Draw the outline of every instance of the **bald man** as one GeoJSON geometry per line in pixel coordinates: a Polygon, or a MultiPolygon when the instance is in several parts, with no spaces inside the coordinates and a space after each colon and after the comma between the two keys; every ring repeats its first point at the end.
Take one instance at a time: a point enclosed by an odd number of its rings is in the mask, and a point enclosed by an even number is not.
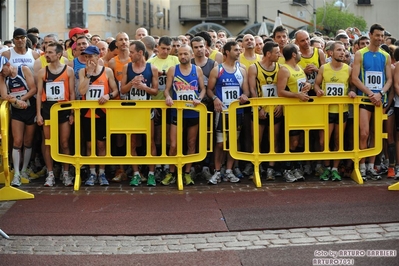
{"type": "Polygon", "coordinates": [[[143,28],[139,28],[136,31],[135,38],[136,40],[140,40],[144,37],[149,35],[148,34],[147,29],[143,28]]]}

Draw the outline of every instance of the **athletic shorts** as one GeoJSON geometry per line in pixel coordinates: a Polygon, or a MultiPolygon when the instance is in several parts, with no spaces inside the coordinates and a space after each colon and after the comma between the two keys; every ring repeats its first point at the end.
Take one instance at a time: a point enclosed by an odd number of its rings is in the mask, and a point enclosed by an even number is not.
{"type": "MultiPolygon", "coordinates": [[[[51,106],[56,103],[53,103],[43,102],[41,112],[42,116],[44,120],[50,120],[50,112],[51,106]]],[[[58,123],[61,124],[66,122],[69,121],[69,117],[71,113],[71,111],[69,110],[58,111],[58,123]]]]}
{"type": "MultiPolygon", "coordinates": [[[[216,143],[220,143],[223,142],[223,119],[226,119],[226,121],[225,121],[227,129],[229,129],[229,125],[228,118],[229,120],[229,115],[221,115],[223,114],[219,112],[215,112],[214,117],[215,115],[215,125],[216,139],[216,143]]],[[[237,115],[236,118],[236,123],[237,127],[236,129],[237,135],[237,139],[240,135],[241,130],[243,123],[243,114],[241,115],[237,115]]],[[[227,133],[227,138],[229,137],[227,133]]]]}
{"type": "Polygon", "coordinates": [[[12,120],[16,120],[22,122],[26,125],[31,125],[35,123],[36,121],[36,105],[32,106],[30,106],[26,109],[22,109],[14,108],[12,106],[11,113],[11,118],[12,120]]]}
{"type": "MultiPolygon", "coordinates": [[[[106,139],[106,117],[102,117],[100,118],[96,118],[95,121],[95,136],[96,140],[101,141],[105,141],[106,139]]],[[[84,137],[86,141],[91,141],[91,118],[82,117],[81,122],[84,137]]]]}
{"type": "MultiPolygon", "coordinates": [[[[339,124],[339,113],[329,113],[329,124],[339,124]]],[[[349,112],[344,112],[343,115],[343,122],[346,123],[348,119],[349,114],[347,113],[349,112]]]]}

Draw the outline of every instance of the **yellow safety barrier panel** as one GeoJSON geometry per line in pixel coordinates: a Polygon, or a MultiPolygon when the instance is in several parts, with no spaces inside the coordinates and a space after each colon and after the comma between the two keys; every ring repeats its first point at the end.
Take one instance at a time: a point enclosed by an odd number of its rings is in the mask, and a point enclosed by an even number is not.
{"type": "MultiPolygon", "coordinates": [[[[351,175],[352,179],[359,184],[363,184],[363,180],[360,173],[359,166],[359,160],[363,158],[378,155],[382,149],[382,138],[387,138],[387,134],[383,132],[383,120],[387,120],[387,116],[382,113],[382,107],[376,107],[374,114],[374,129],[370,127],[370,132],[374,132],[375,138],[375,147],[359,150],[359,105],[371,103],[364,102],[364,98],[358,97],[351,99],[348,97],[326,97],[312,97],[310,102],[303,102],[293,98],[256,98],[250,99],[250,104],[246,105],[240,105],[239,102],[233,102],[229,107],[228,112],[230,117],[229,122],[229,128],[233,129],[237,128],[236,121],[236,112],[238,108],[242,108],[250,106],[255,110],[260,106],[268,106],[271,114],[278,105],[284,106],[284,151],[276,152],[274,148],[274,115],[270,116],[269,126],[270,150],[268,153],[261,153],[260,148],[259,123],[253,123],[253,152],[243,152],[238,150],[237,141],[229,141],[229,149],[231,156],[235,159],[249,161],[254,164],[254,171],[255,175],[253,181],[256,187],[261,187],[261,180],[259,174],[259,165],[263,162],[329,160],[353,159],[354,163],[354,170],[351,175]],[[346,104],[353,104],[353,150],[344,150],[344,130],[342,122],[339,126],[339,149],[336,151],[330,151],[329,146],[330,140],[328,132],[328,112],[330,103],[339,105],[339,119],[343,122],[343,111],[346,104]],[[292,130],[299,130],[304,132],[304,152],[289,152],[289,132],[292,130]],[[325,137],[324,148],[322,152],[310,151],[310,131],[314,130],[323,130],[325,137]]],[[[236,130],[229,130],[231,140],[237,139],[237,134],[236,130]]],[[[258,121],[259,117],[258,112],[253,112],[253,121],[258,121]]]]}
{"type": "MultiPolygon", "coordinates": [[[[82,165],[134,165],[176,164],[178,173],[177,180],[178,189],[183,190],[182,171],[183,165],[194,162],[202,161],[206,156],[208,152],[212,151],[212,145],[207,145],[207,139],[210,138],[213,131],[213,123],[208,129],[207,120],[208,115],[212,120],[212,113],[208,112],[204,104],[194,107],[191,102],[181,101],[174,101],[174,105],[171,107],[166,106],[164,101],[157,100],[143,101],[132,101],[112,100],[103,105],[99,105],[96,101],[73,101],[65,103],[58,103],[52,106],[50,112],[51,120],[46,120],[44,124],[50,126],[50,139],[45,139],[45,144],[51,146],[51,155],[53,159],[59,162],[71,164],[75,166],[76,173],[75,177],[74,190],[79,190],[81,184],[80,169],[82,165]],[[100,108],[106,109],[106,156],[97,156],[94,151],[96,151],[96,142],[92,140],[91,144],[92,156],[87,156],[81,153],[81,147],[81,115],[82,109],[91,109],[91,128],[95,128],[95,109],[100,108]],[[59,140],[58,111],[74,110],[75,123],[74,134],[75,139],[74,154],[68,155],[59,153],[59,140]],[[183,147],[183,125],[182,114],[183,110],[193,110],[199,113],[199,131],[198,136],[199,152],[194,154],[184,154],[183,147]],[[152,114],[151,110],[156,108],[161,109],[162,119],[162,154],[159,156],[151,156],[151,118],[152,114]],[[177,156],[168,156],[166,146],[167,141],[166,136],[166,110],[172,108],[177,110],[177,156]],[[146,134],[146,156],[131,156],[131,134],[146,134]],[[126,156],[115,156],[111,155],[111,135],[121,134],[126,135],[126,156]]],[[[95,140],[95,130],[91,130],[91,139],[95,140]]]]}
{"type": "Polygon", "coordinates": [[[9,104],[7,101],[3,101],[0,106],[0,126],[1,130],[0,135],[0,154],[1,158],[0,163],[0,178],[5,180],[4,181],[5,186],[0,189],[0,201],[16,200],[25,199],[30,199],[34,198],[34,195],[30,193],[24,191],[10,186],[10,180],[11,173],[9,167],[9,155],[8,157],[9,152],[8,147],[10,130],[9,129],[10,115],[9,104]]]}

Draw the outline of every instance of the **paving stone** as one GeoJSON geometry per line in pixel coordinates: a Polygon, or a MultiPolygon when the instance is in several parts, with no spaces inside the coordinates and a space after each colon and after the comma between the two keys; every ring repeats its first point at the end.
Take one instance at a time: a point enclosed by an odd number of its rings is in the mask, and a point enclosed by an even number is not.
{"type": "Polygon", "coordinates": [[[168,240],[154,240],[150,242],[152,246],[153,245],[176,245],[180,244],[180,242],[181,240],[185,240],[186,239],[170,239],[168,240]]]}
{"type": "Polygon", "coordinates": [[[313,243],[318,241],[314,238],[306,237],[304,238],[294,238],[290,240],[291,243],[296,244],[300,244],[313,243]]]}
{"type": "Polygon", "coordinates": [[[138,241],[149,240],[162,240],[162,237],[160,236],[137,236],[134,238],[138,241]]]}
{"type": "Polygon", "coordinates": [[[266,246],[270,244],[270,242],[266,240],[256,240],[258,241],[253,241],[253,244],[257,246],[266,246]]]}
{"type": "Polygon", "coordinates": [[[358,235],[343,235],[338,237],[342,240],[361,240],[362,238],[358,235]]]}
{"type": "Polygon", "coordinates": [[[291,242],[287,239],[277,239],[275,240],[270,240],[271,243],[275,245],[289,244],[291,242]]]}
{"type": "Polygon", "coordinates": [[[182,239],[178,241],[182,244],[194,244],[207,243],[206,239],[204,238],[200,238],[194,239],[196,238],[192,238],[188,239],[182,239]]]}
{"type": "Polygon", "coordinates": [[[245,231],[238,233],[241,235],[260,235],[258,234],[262,233],[262,231],[245,231]]]}
{"type": "Polygon", "coordinates": [[[143,252],[148,253],[163,253],[167,251],[168,251],[168,250],[167,246],[146,246],[142,248],[143,252]]]}
{"type": "Polygon", "coordinates": [[[306,232],[311,231],[307,228],[292,228],[294,229],[289,229],[289,232],[294,233],[306,232]]]}
{"type": "Polygon", "coordinates": [[[331,235],[330,234],[330,232],[328,231],[310,231],[305,234],[311,237],[327,236],[331,235]]]}
{"type": "Polygon", "coordinates": [[[357,229],[357,232],[360,233],[384,233],[386,232],[383,228],[379,227],[374,227],[376,228],[371,228],[357,229]]]}
{"type": "Polygon", "coordinates": [[[231,236],[235,237],[240,233],[236,232],[218,232],[220,233],[215,233],[214,236],[218,237],[222,237],[231,236]]]}
{"type": "Polygon", "coordinates": [[[383,227],[386,231],[391,232],[395,231],[399,231],[399,226],[392,226],[390,227],[383,227]]]}
{"type": "Polygon", "coordinates": [[[364,225],[357,225],[356,227],[357,229],[370,228],[381,227],[377,224],[366,224],[364,225]]]}
{"type": "Polygon", "coordinates": [[[192,250],[194,249],[194,245],[192,244],[185,244],[181,245],[169,245],[166,247],[170,250],[192,250]]]}
{"type": "Polygon", "coordinates": [[[240,233],[237,237],[237,240],[242,241],[255,241],[260,239],[258,235],[240,235],[240,233]]]}
{"type": "Polygon", "coordinates": [[[331,235],[344,235],[355,234],[358,232],[355,230],[333,230],[329,233],[331,233],[331,235]]]}
{"type": "MultiPolygon", "coordinates": [[[[34,248],[33,246],[33,250],[36,252],[37,251],[45,251],[49,252],[54,251],[62,251],[63,247],[61,246],[35,246],[34,248]]],[[[28,248],[30,247],[26,247],[24,248],[28,248]]]]}
{"type": "Polygon", "coordinates": [[[399,237],[399,231],[393,231],[395,232],[391,232],[383,234],[384,237],[388,237],[389,238],[393,237],[394,238],[399,237]]]}
{"type": "Polygon", "coordinates": [[[378,238],[382,238],[382,235],[377,233],[369,233],[367,234],[360,234],[360,236],[364,239],[371,239],[378,238]]]}
{"type": "Polygon", "coordinates": [[[288,233],[286,234],[282,234],[278,236],[282,239],[300,238],[306,237],[307,236],[303,233],[288,233]]]}
{"type": "Polygon", "coordinates": [[[217,248],[222,248],[224,245],[221,243],[205,243],[203,244],[196,244],[194,245],[196,249],[200,249],[217,248]]]}
{"type": "Polygon", "coordinates": [[[279,230],[263,230],[263,233],[268,234],[284,234],[289,233],[289,230],[283,229],[279,230]]]}
{"type": "Polygon", "coordinates": [[[209,237],[211,238],[207,238],[207,242],[211,243],[228,242],[232,242],[237,241],[235,237],[209,237]]]}
{"type": "Polygon", "coordinates": [[[254,246],[249,246],[245,248],[248,249],[263,249],[267,247],[260,245],[258,245],[260,246],[256,245],[254,246]]]}
{"type": "Polygon", "coordinates": [[[227,247],[246,247],[251,245],[253,244],[249,241],[241,241],[237,242],[226,242],[223,244],[227,247]]]}
{"type": "Polygon", "coordinates": [[[333,242],[341,240],[336,236],[322,236],[320,237],[316,237],[317,240],[321,242],[333,242]]]}

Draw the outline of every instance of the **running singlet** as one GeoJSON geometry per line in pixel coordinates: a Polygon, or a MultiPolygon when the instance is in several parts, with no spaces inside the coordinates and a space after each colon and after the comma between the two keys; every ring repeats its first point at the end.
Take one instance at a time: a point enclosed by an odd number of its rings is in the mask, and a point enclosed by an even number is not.
{"type": "Polygon", "coordinates": [[[306,82],[306,76],[304,70],[299,67],[298,66],[298,70],[293,69],[292,67],[286,64],[287,65],[284,65],[288,70],[290,74],[287,84],[286,89],[288,91],[290,91],[294,93],[298,93],[302,91],[302,89],[306,82]]]}
{"type": "MultiPolygon", "coordinates": [[[[331,64],[332,63],[328,63],[324,65],[323,78],[322,88],[325,96],[333,96],[335,97],[340,96],[340,97],[348,95],[348,83],[350,78],[349,71],[349,67],[347,64],[343,64],[341,69],[338,71],[332,69],[331,64]]],[[[329,107],[329,113],[338,113],[339,111],[338,105],[330,104],[329,107]]],[[[344,105],[344,112],[348,111],[348,105],[344,105]]]]}
{"type": "MultiPolygon", "coordinates": [[[[7,77],[5,81],[8,93],[12,96],[19,100],[30,91],[29,90],[22,68],[22,65],[21,65],[17,67],[17,76],[15,77],[7,77]]],[[[28,107],[35,105],[36,101],[35,102],[35,97],[32,97],[26,101],[28,107]]],[[[13,104],[11,106],[14,108],[13,104]]]]}
{"type": "MultiPolygon", "coordinates": [[[[120,61],[119,56],[115,56],[114,58],[115,62],[115,66],[113,70],[115,79],[118,86],[118,88],[119,92],[120,92],[122,77],[123,69],[124,65],[130,62],[131,62],[130,56],[125,62],[120,61]]],[[[118,97],[123,100],[124,99],[126,99],[126,94],[124,94],[120,93],[118,97]]]]}
{"type": "MultiPolygon", "coordinates": [[[[157,68],[159,73],[160,72],[165,71],[166,74],[168,70],[168,69],[173,66],[177,65],[180,63],[177,57],[169,55],[166,59],[162,59],[157,56],[152,58],[146,61],[152,64],[157,68]]],[[[164,93],[165,88],[166,84],[166,75],[159,75],[158,79],[159,83],[158,84],[158,88],[159,90],[157,95],[152,97],[152,99],[157,100],[165,100],[164,93]]]]}
{"type": "MultiPolygon", "coordinates": [[[[238,63],[236,63],[235,72],[231,73],[228,72],[224,69],[222,64],[219,64],[218,69],[218,77],[215,86],[215,92],[217,97],[222,101],[224,110],[228,109],[229,106],[232,102],[237,100],[242,94],[243,75],[242,74],[238,63]]],[[[237,108],[237,114],[242,114],[244,110],[243,108],[237,108]]]]}
{"type": "Polygon", "coordinates": [[[43,85],[42,102],[47,102],[52,103],[66,101],[70,101],[69,86],[69,78],[67,74],[67,67],[66,64],[60,74],[52,74],[49,70],[47,65],[46,69],[46,73],[44,79],[43,85]]]}
{"type": "MultiPolygon", "coordinates": [[[[97,101],[103,96],[110,93],[109,85],[107,75],[106,77],[105,67],[102,67],[102,69],[99,75],[90,77],[89,87],[85,95],[83,95],[83,100],[88,100],[97,101]]],[[[102,108],[100,109],[96,109],[96,118],[103,117],[105,116],[105,110],[106,109],[102,108]]],[[[91,110],[89,109],[84,115],[84,117],[89,118],[91,117],[91,110]]]]}
{"type": "MultiPolygon", "coordinates": [[[[211,59],[208,58],[208,59],[205,65],[200,67],[203,72],[204,80],[204,84],[206,88],[208,84],[208,82],[209,76],[211,71],[214,67],[215,65],[215,61],[211,59]]],[[[194,64],[195,64],[195,58],[191,59],[191,63],[194,64]]]]}
{"type": "MultiPolygon", "coordinates": [[[[180,69],[180,65],[176,65],[175,70],[174,79],[172,84],[173,88],[172,99],[177,100],[192,101],[198,97],[199,93],[199,84],[198,77],[195,65],[191,65],[191,70],[190,74],[186,76],[182,74],[180,69]]],[[[182,112],[184,118],[195,118],[199,117],[199,113],[195,111],[191,110],[186,110],[182,112]]],[[[176,109],[172,109],[171,112],[172,116],[176,116],[176,109]]]]}
{"type": "MultiPolygon", "coordinates": [[[[127,82],[130,82],[134,77],[142,74],[145,80],[145,84],[149,87],[151,87],[152,77],[153,77],[150,63],[146,63],[146,66],[143,72],[139,73],[134,72],[132,68],[132,63],[128,63],[127,70],[127,82]]],[[[149,100],[151,99],[151,95],[147,94],[146,90],[142,90],[132,87],[127,95],[127,99],[130,100],[149,100]]]]}
{"type": "Polygon", "coordinates": [[[14,48],[11,48],[10,51],[10,59],[9,61],[12,66],[17,67],[21,65],[25,65],[29,67],[32,73],[33,73],[33,68],[35,59],[33,56],[32,51],[29,47],[24,55],[19,54],[15,52],[14,48]]]}
{"type": "Polygon", "coordinates": [[[210,53],[208,58],[214,60],[215,61],[216,60],[216,56],[218,52],[217,50],[212,50],[212,52],[210,53]]]}
{"type": "MultiPolygon", "coordinates": [[[[277,74],[280,68],[280,65],[276,62],[274,70],[270,71],[265,70],[260,63],[261,62],[256,62],[255,65],[257,70],[256,83],[256,90],[257,88],[258,97],[263,97],[267,98],[272,97],[278,97],[277,90],[277,74]]],[[[268,111],[268,107],[264,106],[263,108],[267,113],[268,111]]]]}
{"type": "Polygon", "coordinates": [[[243,53],[241,53],[239,58],[239,62],[244,65],[247,71],[248,71],[249,67],[253,64],[261,60],[261,56],[259,54],[255,54],[256,58],[257,59],[250,60],[246,59],[243,53]]]}
{"type": "MultiPolygon", "coordinates": [[[[388,60],[389,54],[384,51],[380,48],[378,52],[373,52],[369,51],[368,47],[365,47],[360,50],[361,58],[361,65],[360,69],[359,78],[366,87],[370,89],[374,93],[379,93],[385,85],[386,81],[386,75],[385,71],[388,60]]],[[[360,90],[358,90],[358,95],[366,96],[361,90],[360,90]]],[[[385,96],[384,103],[388,97],[385,96]]]]}
{"type": "MultiPolygon", "coordinates": [[[[320,66],[319,53],[318,48],[313,48],[313,53],[311,57],[307,58],[303,56],[302,56],[300,62],[299,60],[298,64],[302,69],[305,69],[307,65],[315,65],[318,69],[320,66]]],[[[314,71],[311,73],[306,75],[309,83],[313,86],[318,72],[314,71]]]]}

